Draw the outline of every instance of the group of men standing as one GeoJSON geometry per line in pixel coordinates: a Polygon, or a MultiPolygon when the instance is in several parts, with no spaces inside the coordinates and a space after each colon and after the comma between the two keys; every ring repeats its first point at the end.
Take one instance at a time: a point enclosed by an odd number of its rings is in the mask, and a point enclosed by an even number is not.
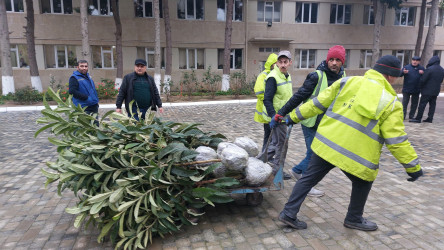
{"type": "Polygon", "coordinates": [[[290,51],[282,51],[276,56],[269,56],[265,71],[261,73],[256,82],[255,91],[258,97],[255,116],[255,121],[263,123],[265,132],[264,145],[268,135],[272,136],[271,144],[266,150],[264,146],[262,154],[267,154],[275,172],[277,166],[284,165],[279,158],[285,135],[285,126],[300,122],[306,145],[306,157],[289,171],[297,181],[289,198],[278,218],[284,224],[297,229],[307,229],[307,224],[296,217],[307,195],[319,197],[325,193],[313,188],[333,167],[338,167],[352,182],[352,190],[348,211],[343,225],[348,228],[366,231],[372,231],[378,228],[377,224],[363,217],[365,203],[378,172],[381,149],[384,144],[401,164],[409,176],[408,181],[415,181],[423,174],[416,152],[408,141],[403,122],[404,112],[403,105],[397,100],[397,95],[392,86],[401,75],[401,62],[394,56],[389,55],[381,57],[374,66],[362,76],[347,77],[343,67],[345,60],[345,49],[337,44],[329,49],[326,60],[321,63],[314,72],[308,74],[302,86],[296,93],[292,94],[291,77],[287,70],[292,63],[290,51]],[[277,67],[272,67],[274,61],[277,67]]]}
{"type": "Polygon", "coordinates": [[[411,98],[411,103],[409,115],[409,122],[417,123],[426,122],[432,123],[436,105],[436,99],[440,92],[441,85],[444,78],[444,70],[440,65],[440,58],[437,56],[433,56],[429,61],[427,65],[427,69],[420,65],[421,58],[418,56],[414,56],[411,63],[405,66],[402,70],[401,76],[404,76],[404,82],[402,91],[403,97],[402,101],[404,113],[404,120],[406,117],[408,104],[411,98]],[[422,118],[427,104],[429,104],[429,109],[428,116],[424,121],[422,118]],[[420,92],[422,97],[419,99],[420,92]],[[419,108],[418,105],[418,99],[419,101],[419,108]]]}

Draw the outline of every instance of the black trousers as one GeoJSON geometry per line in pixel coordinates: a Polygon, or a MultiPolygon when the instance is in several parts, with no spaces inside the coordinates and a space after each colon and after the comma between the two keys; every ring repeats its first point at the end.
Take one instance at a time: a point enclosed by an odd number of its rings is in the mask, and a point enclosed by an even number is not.
{"type": "Polygon", "coordinates": [[[94,122],[95,125],[98,126],[99,126],[98,117],[99,104],[94,104],[96,105],[89,106],[85,109],[85,113],[89,115],[96,114],[97,114],[97,117],[95,121],[94,122]]]}
{"type": "Polygon", "coordinates": [[[427,103],[429,104],[428,118],[427,119],[431,121],[433,120],[433,117],[435,112],[437,96],[421,95],[420,101],[419,103],[418,112],[416,118],[417,120],[421,120],[423,116],[427,103]]]}
{"type": "Polygon", "coordinates": [[[403,107],[404,119],[405,119],[407,113],[407,109],[411,96],[411,103],[409,115],[409,119],[413,119],[418,106],[419,97],[419,93],[414,94],[405,92],[402,93],[403,97],[402,103],[403,107]]]}
{"type": "MultiPolygon", "coordinates": [[[[314,153],[313,153],[308,167],[302,178],[297,181],[289,198],[283,210],[284,214],[291,218],[295,219],[296,218],[302,204],[311,188],[315,186],[320,181],[321,181],[328,172],[335,167],[335,166],[326,161],[314,153]]],[[[350,201],[347,214],[345,220],[352,222],[361,222],[365,204],[372,186],[373,182],[365,181],[355,176],[343,171],[347,177],[352,181],[352,188],[350,201]]]]}
{"type": "Polygon", "coordinates": [[[268,123],[265,123],[263,124],[264,128],[264,137],[263,144],[261,152],[263,152],[266,146],[268,140],[271,133],[271,129],[268,123]]]}

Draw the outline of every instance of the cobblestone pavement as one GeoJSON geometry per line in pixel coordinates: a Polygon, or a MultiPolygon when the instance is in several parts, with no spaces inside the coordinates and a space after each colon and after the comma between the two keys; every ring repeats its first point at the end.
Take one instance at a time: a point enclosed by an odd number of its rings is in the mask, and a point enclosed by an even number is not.
{"type": "MultiPolygon", "coordinates": [[[[247,206],[243,196],[236,197],[236,202],[206,208],[206,213],[197,226],[183,227],[180,233],[155,239],[150,249],[444,249],[444,157],[443,153],[444,109],[444,98],[439,98],[437,113],[433,124],[405,124],[410,140],[419,155],[426,175],[413,183],[406,181],[407,176],[402,167],[387,150],[383,149],[380,172],[367,201],[365,216],[378,224],[379,230],[372,232],[365,232],[347,229],[342,226],[348,204],[351,188],[350,181],[337,169],[333,170],[316,186],[327,194],[320,198],[306,198],[298,218],[307,222],[308,230],[293,230],[285,226],[276,219],[291,193],[294,181],[286,181],[284,190],[264,193],[263,203],[256,207],[247,206]]],[[[33,135],[39,126],[34,123],[41,113],[37,112],[0,112],[0,249],[113,249],[109,242],[97,244],[98,229],[80,230],[73,227],[74,216],[64,212],[65,208],[73,206],[76,201],[71,193],[65,191],[62,198],[56,194],[56,185],[44,186],[45,179],[40,172],[46,161],[55,161],[56,149],[47,141],[45,132],[35,139],[33,135]]],[[[204,130],[221,132],[231,140],[240,136],[249,136],[261,145],[262,126],[253,121],[254,103],[165,108],[164,119],[185,122],[201,122],[204,130]]],[[[300,128],[296,126],[293,130],[285,168],[288,169],[303,158],[305,146],[300,128]]]]}

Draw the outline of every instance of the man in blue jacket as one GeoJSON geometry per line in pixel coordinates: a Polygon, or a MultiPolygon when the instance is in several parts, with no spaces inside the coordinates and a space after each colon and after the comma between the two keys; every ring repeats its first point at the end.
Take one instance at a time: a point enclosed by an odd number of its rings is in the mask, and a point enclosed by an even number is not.
{"type": "Polygon", "coordinates": [[[439,95],[442,83],[444,79],[444,69],[440,65],[440,58],[437,56],[433,56],[429,61],[426,69],[423,76],[422,75],[420,83],[421,95],[417,115],[415,119],[408,120],[409,122],[420,123],[427,104],[429,104],[428,118],[422,121],[432,123],[434,114],[435,112],[437,96],[439,95]]]}
{"type": "Polygon", "coordinates": [[[96,90],[94,82],[88,73],[88,62],[85,60],[79,60],[78,62],[77,71],[74,71],[69,80],[69,94],[73,96],[73,102],[76,107],[79,103],[83,109],[86,107],[85,112],[88,114],[98,114],[99,104],[99,99],[96,90]]]}
{"type": "Polygon", "coordinates": [[[401,76],[403,76],[404,80],[402,92],[403,97],[402,101],[404,116],[404,120],[406,117],[408,104],[411,98],[412,99],[409,115],[409,119],[413,119],[415,115],[416,110],[418,106],[419,96],[420,90],[419,86],[421,77],[424,72],[424,67],[420,63],[421,58],[418,56],[414,56],[411,63],[403,67],[401,76]]]}

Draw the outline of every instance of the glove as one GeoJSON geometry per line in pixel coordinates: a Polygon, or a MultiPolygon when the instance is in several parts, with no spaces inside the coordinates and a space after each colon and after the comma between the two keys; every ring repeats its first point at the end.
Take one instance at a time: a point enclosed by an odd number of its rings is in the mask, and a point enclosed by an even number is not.
{"type": "Polygon", "coordinates": [[[407,173],[411,178],[406,179],[411,182],[412,182],[416,181],[419,177],[423,175],[423,172],[421,168],[419,171],[411,173],[407,173]]]}
{"type": "Polygon", "coordinates": [[[270,128],[273,129],[280,123],[273,118],[269,124],[270,128]]]}
{"type": "Polygon", "coordinates": [[[286,124],[287,126],[295,124],[295,122],[289,117],[287,117],[286,120],[286,124]]]}
{"type": "Polygon", "coordinates": [[[279,114],[276,114],[273,119],[278,122],[279,122],[285,118],[281,115],[279,114]]]}

